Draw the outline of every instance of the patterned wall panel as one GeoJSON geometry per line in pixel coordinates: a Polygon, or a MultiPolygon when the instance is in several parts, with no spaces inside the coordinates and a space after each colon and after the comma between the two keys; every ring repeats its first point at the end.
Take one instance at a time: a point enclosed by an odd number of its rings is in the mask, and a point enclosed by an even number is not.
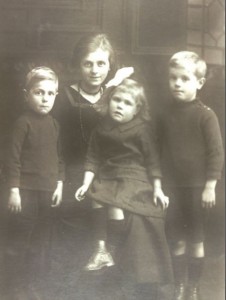
{"type": "Polygon", "coordinates": [[[185,16],[186,8],[186,0],[133,0],[132,5],[132,52],[135,54],[170,54],[184,46],[186,41],[186,20],[185,16]]]}
{"type": "Polygon", "coordinates": [[[220,65],[225,65],[225,20],[224,18],[225,4],[224,0],[188,0],[187,20],[187,45],[188,49],[196,51],[202,55],[209,64],[220,65]]]}
{"type": "Polygon", "coordinates": [[[26,0],[20,1],[10,0],[8,1],[1,1],[0,7],[1,11],[0,26],[0,37],[1,53],[14,53],[19,51],[23,53],[41,52],[59,52],[66,53],[70,51],[73,45],[80,36],[86,32],[101,31],[103,27],[102,21],[103,5],[103,0],[38,0],[26,0]]]}

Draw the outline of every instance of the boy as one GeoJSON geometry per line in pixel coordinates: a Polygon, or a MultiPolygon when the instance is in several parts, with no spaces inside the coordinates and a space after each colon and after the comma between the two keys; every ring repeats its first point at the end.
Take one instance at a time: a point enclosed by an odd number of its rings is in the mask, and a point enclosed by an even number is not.
{"type": "Polygon", "coordinates": [[[169,62],[169,85],[173,100],[168,110],[163,113],[160,123],[160,128],[159,136],[161,140],[163,181],[165,181],[165,187],[169,188],[168,195],[170,198],[170,202],[168,214],[169,222],[168,228],[172,229],[174,245],[173,250],[174,271],[175,279],[175,296],[174,300],[197,300],[201,298],[198,289],[198,283],[201,276],[204,260],[204,215],[206,210],[215,206],[216,202],[215,189],[217,181],[221,176],[221,172],[223,165],[223,149],[221,135],[217,118],[214,112],[197,98],[197,93],[203,86],[205,82],[206,64],[195,52],[183,51],[177,53],[172,56],[169,62]],[[185,277],[188,268],[188,289],[185,285],[185,277]]]}
{"type": "MultiPolygon", "coordinates": [[[[7,266],[10,271],[8,275],[10,283],[14,285],[16,295],[24,292],[25,286],[29,289],[28,279],[30,279],[31,273],[28,272],[31,266],[28,261],[29,248],[38,223],[41,236],[41,241],[47,244],[50,240],[51,228],[54,218],[54,208],[59,206],[62,200],[62,193],[64,174],[64,165],[60,154],[59,141],[59,128],[57,123],[49,114],[53,106],[58,89],[58,79],[56,74],[50,69],[46,67],[37,67],[27,74],[24,92],[26,105],[26,109],[16,122],[12,134],[7,164],[7,184],[9,188],[8,208],[10,212],[8,237],[10,242],[7,245],[6,260],[7,266]]],[[[24,300],[30,297],[23,295],[24,300]]]]}

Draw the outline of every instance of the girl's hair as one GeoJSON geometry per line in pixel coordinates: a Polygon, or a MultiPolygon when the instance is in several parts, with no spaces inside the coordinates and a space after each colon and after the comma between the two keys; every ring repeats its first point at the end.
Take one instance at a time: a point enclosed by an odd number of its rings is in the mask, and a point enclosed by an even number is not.
{"type": "Polygon", "coordinates": [[[115,87],[107,88],[102,97],[97,103],[95,107],[100,114],[105,116],[108,112],[108,107],[110,100],[114,94],[118,91],[129,93],[134,97],[139,108],[138,117],[146,121],[150,121],[150,114],[148,102],[145,93],[145,91],[142,85],[133,79],[128,78],[123,80],[121,84],[115,87]]]}
{"type": "Polygon", "coordinates": [[[175,68],[186,65],[184,64],[186,63],[193,64],[195,68],[194,75],[199,79],[205,77],[207,70],[207,66],[204,60],[200,58],[198,54],[194,52],[188,51],[181,51],[176,53],[170,58],[169,65],[170,68],[175,68]]]}
{"type": "Polygon", "coordinates": [[[109,38],[106,34],[101,33],[97,34],[92,33],[81,38],[76,45],[73,52],[72,59],[72,65],[75,67],[79,67],[81,61],[84,57],[100,48],[101,49],[108,52],[109,53],[109,57],[110,67],[112,71],[115,71],[116,67],[116,55],[111,42],[109,38]]]}
{"type": "Polygon", "coordinates": [[[41,66],[33,69],[28,73],[25,80],[25,84],[24,88],[28,91],[32,88],[34,84],[43,80],[51,80],[55,82],[57,86],[57,90],[58,88],[58,77],[55,72],[51,69],[47,67],[43,66],[41,66]]]}

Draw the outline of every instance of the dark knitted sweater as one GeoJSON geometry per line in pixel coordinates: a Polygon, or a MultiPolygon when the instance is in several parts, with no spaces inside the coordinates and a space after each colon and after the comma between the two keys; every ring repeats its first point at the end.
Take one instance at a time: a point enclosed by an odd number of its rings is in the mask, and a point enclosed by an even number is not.
{"type": "Polygon", "coordinates": [[[22,115],[21,115],[15,123],[12,134],[7,161],[7,179],[9,187],[16,187],[33,190],[53,191],[56,187],[58,180],[64,180],[64,164],[60,152],[59,131],[59,127],[56,121],[49,115],[40,115],[31,111],[27,111],[22,115]]]}
{"type": "Polygon", "coordinates": [[[203,186],[208,179],[220,179],[223,165],[224,155],[221,135],[218,120],[213,110],[206,106],[200,100],[196,100],[187,103],[175,102],[163,113],[158,121],[157,125],[162,155],[162,167],[164,182],[171,185],[188,186],[203,186]]]}

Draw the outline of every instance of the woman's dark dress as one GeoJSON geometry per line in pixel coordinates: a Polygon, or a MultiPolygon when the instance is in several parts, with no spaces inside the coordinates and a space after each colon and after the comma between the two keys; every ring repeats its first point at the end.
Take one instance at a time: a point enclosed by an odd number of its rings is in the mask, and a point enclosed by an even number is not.
{"type": "Polygon", "coordinates": [[[67,87],[59,93],[53,110],[53,114],[60,124],[61,129],[63,153],[66,167],[66,171],[63,196],[62,209],[63,217],[73,216],[75,214],[80,215],[86,210],[89,205],[86,200],[80,203],[76,201],[74,195],[76,191],[81,185],[83,181],[85,156],[86,156],[87,148],[90,135],[92,130],[96,125],[100,117],[94,108],[92,103],[87,100],[77,91],[71,87],[67,87]]]}

